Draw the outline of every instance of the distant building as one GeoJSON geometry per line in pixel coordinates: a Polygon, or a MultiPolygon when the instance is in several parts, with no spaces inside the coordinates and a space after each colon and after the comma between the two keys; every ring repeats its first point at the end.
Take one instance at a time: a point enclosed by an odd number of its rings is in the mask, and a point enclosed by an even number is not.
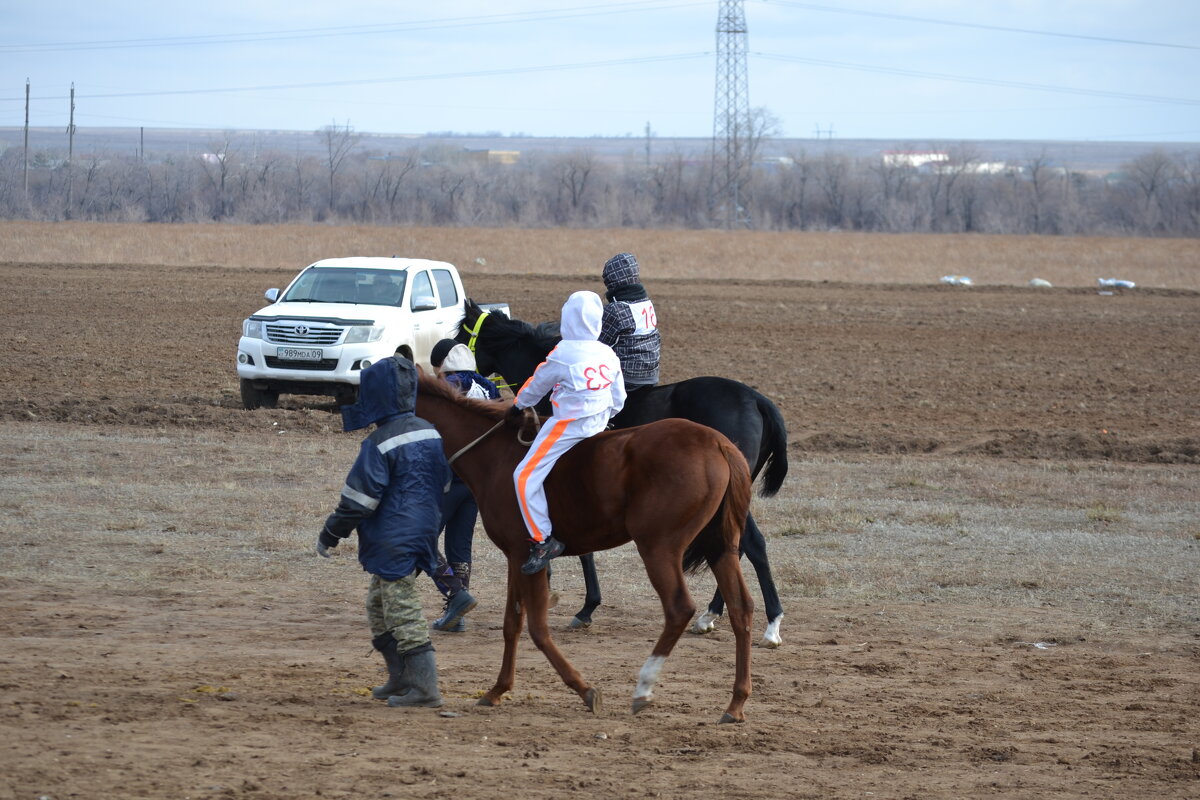
{"type": "Polygon", "coordinates": [[[936,151],[885,151],[881,154],[884,167],[899,167],[918,168],[928,165],[949,162],[950,158],[949,153],[936,151]]]}
{"type": "Polygon", "coordinates": [[[1019,174],[1020,169],[1011,167],[1005,162],[980,162],[972,161],[965,163],[946,163],[936,164],[931,168],[934,172],[945,174],[961,174],[994,175],[1007,174],[1012,175],[1019,174]]]}
{"type": "Polygon", "coordinates": [[[468,160],[483,164],[515,165],[519,161],[520,151],[513,150],[473,149],[464,149],[464,155],[468,160]]]}

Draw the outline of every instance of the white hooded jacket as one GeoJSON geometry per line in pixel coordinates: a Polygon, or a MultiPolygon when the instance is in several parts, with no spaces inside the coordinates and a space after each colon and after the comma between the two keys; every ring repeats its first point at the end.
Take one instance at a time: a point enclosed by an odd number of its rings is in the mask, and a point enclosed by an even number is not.
{"type": "Polygon", "coordinates": [[[619,359],[610,347],[598,341],[603,313],[603,303],[598,295],[589,291],[572,293],[562,308],[560,331],[562,339],[522,387],[515,398],[515,404],[522,409],[534,405],[550,391],[554,418],[577,419],[602,415],[599,430],[623,407],[626,395],[619,359]]]}

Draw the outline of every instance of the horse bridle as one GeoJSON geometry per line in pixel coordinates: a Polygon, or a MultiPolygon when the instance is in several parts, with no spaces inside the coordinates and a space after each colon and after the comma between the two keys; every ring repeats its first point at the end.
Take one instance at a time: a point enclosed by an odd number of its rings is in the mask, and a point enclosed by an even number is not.
{"type": "MultiPolygon", "coordinates": [[[[491,312],[482,310],[473,327],[468,327],[464,325],[462,329],[469,334],[469,340],[467,346],[474,357],[476,353],[476,344],[481,332],[483,321],[489,316],[491,312]]],[[[515,384],[507,383],[503,377],[497,374],[487,378],[499,388],[506,388],[515,391],[515,384]]]]}

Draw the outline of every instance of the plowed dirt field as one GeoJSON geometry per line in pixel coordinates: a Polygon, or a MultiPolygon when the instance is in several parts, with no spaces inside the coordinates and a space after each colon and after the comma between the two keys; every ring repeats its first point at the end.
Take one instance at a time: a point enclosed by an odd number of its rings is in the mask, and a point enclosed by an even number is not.
{"type": "MultiPolygon", "coordinates": [[[[362,695],[380,677],[360,605],[366,582],[348,545],[331,564],[311,554],[312,539],[334,502],[361,436],[343,433],[330,401],[285,396],[278,410],[241,410],[233,361],[240,324],[291,271],[246,268],[0,263],[8,346],[0,354],[0,611],[0,798],[475,798],[650,797],[727,798],[1200,797],[1200,472],[1200,293],[1154,288],[1101,296],[1095,289],[870,285],[779,281],[647,279],[664,336],[663,381],[710,373],[749,382],[778,403],[789,426],[791,473],[779,498],[755,501],[784,600],[784,646],[754,649],[754,688],[744,725],[717,725],[733,680],[733,640],[724,621],[711,636],[685,636],[666,665],[654,706],[635,717],[628,712],[636,674],[659,631],[660,612],[629,547],[598,557],[607,600],[588,631],[562,630],[581,596],[577,565],[563,564],[553,580],[564,598],[551,620],[565,654],[606,693],[603,713],[590,715],[525,638],[510,702],[491,710],[473,705],[499,669],[503,565],[480,530],[476,543],[478,608],[465,634],[435,634],[446,705],[441,711],[393,711],[362,695]]],[[[465,275],[473,299],[510,301],[516,316],[532,322],[554,318],[569,291],[601,286],[567,276],[465,275]]],[[[700,577],[693,592],[702,607],[713,584],[700,577]]],[[[440,608],[427,586],[427,616],[440,608]]]]}

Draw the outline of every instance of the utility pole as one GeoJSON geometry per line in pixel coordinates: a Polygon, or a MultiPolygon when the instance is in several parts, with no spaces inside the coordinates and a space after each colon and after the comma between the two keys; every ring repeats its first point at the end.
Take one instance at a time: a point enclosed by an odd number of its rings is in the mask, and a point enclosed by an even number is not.
{"type": "Polygon", "coordinates": [[[23,165],[24,192],[27,200],[29,189],[28,175],[29,153],[29,116],[30,94],[30,82],[28,77],[25,89],[24,144],[23,165]]]}
{"type": "Polygon", "coordinates": [[[714,178],[719,182],[715,199],[724,206],[725,227],[748,226],[750,222],[741,205],[743,192],[749,177],[750,140],[751,132],[749,104],[747,53],[747,28],[742,0],[720,0],[718,20],[716,29],[717,59],[713,144],[714,178]]]}
{"type": "Polygon", "coordinates": [[[75,102],[75,89],[73,81],[70,90],[70,106],[69,123],[67,131],[69,139],[67,166],[68,185],[67,190],[67,200],[66,217],[70,219],[73,202],[73,139],[76,127],[74,122],[75,102]]]}
{"type": "Polygon", "coordinates": [[[645,164],[648,169],[651,162],[651,138],[652,134],[650,122],[647,120],[645,127],[645,164]]]}

